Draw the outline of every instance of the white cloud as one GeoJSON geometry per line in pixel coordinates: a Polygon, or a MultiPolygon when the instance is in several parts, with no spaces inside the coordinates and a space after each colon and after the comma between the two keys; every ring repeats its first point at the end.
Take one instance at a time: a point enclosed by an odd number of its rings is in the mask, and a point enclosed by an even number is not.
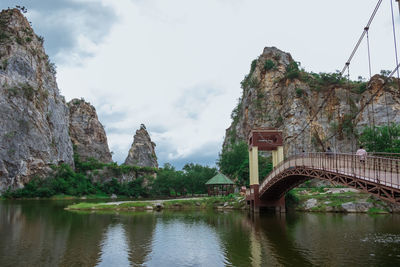
{"type": "MultiPolygon", "coordinates": [[[[157,152],[161,163],[169,161],[180,166],[187,160],[197,160],[213,164],[220,150],[225,130],[230,125],[230,114],[241,92],[240,82],[249,69],[250,62],[260,54],[264,46],[274,46],[291,53],[295,60],[301,61],[307,70],[332,72],[342,67],[357,40],[375,5],[375,1],[358,0],[354,1],[263,1],[259,0],[249,1],[206,0],[200,1],[179,0],[121,1],[103,0],[103,5],[112,7],[118,16],[118,20],[102,43],[93,42],[81,36],[82,47],[93,52],[94,56],[76,60],[81,64],[61,64],[58,68],[58,81],[63,94],[69,99],[82,96],[96,106],[101,121],[105,124],[111,150],[115,151],[114,160],[123,161],[127,155],[134,133],[141,123],[145,123],[157,147],[157,152]]],[[[379,13],[371,28],[373,55],[373,69],[375,73],[382,69],[393,69],[393,62],[390,18],[385,5],[379,13]]],[[[351,67],[353,77],[360,75],[367,76],[367,67],[365,63],[365,47],[361,47],[351,67]]],[[[80,56],[65,54],[66,58],[80,56]]]]}

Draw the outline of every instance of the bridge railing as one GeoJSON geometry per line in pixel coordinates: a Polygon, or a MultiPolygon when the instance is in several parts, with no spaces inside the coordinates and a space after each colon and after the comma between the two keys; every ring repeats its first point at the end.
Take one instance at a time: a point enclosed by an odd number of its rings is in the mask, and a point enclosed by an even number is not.
{"type": "Polygon", "coordinates": [[[390,157],[376,156],[367,156],[363,159],[359,156],[354,154],[338,153],[303,153],[301,154],[291,156],[284,161],[277,165],[261,184],[260,187],[260,191],[266,186],[271,179],[288,168],[295,168],[299,167],[322,170],[329,172],[342,174],[359,178],[365,180],[391,187],[400,188],[400,158],[395,157],[392,153],[390,157]]]}

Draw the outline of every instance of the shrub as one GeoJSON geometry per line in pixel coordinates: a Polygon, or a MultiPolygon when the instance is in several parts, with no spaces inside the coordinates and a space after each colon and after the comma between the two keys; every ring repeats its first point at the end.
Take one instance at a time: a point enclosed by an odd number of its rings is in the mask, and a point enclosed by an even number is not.
{"type": "Polygon", "coordinates": [[[264,66],[264,70],[267,71],[271,70],[271,69],[275,68],[275,64],[271,59],[270,61],[269,59],[265,61],[264,66]]]}
{"type": "Polygon", "coordinates": [[[288,207],[292,207],[299,203],[299,199],[297,195],[296,195],[294,190],[290,190],[292,191],[288,191],[285,195],[285,200],[286,204],[288,207]]]}
{"type": "Polygon", "coordinates": [[[255,77],[253,77],[249,79],[248,83],[248,87],[250,88],[254,88],[256,89],[260,87],[260,81],[255,77]]]}
{"type": "Polygon", "coordinates": [[[301,97],[302,96],[304,92],[303,90],[304,89],[298,88],[295,89],[296,95],[297,97],[301,97]]]}
{"type": "Polygon", "coordinates": [[[286,78],[290,79],[291,80],[300,78],[300,73],[299,66],[297,62],[293,61],[286,67],[286,78]]]}
{"type": "Polygon", "coordinates": [[[35,92],[34,88],[28,83],[23,83],[25,84],[20,85],[24,96],[25,98],[31,101],[33,100],[35,92]]]}

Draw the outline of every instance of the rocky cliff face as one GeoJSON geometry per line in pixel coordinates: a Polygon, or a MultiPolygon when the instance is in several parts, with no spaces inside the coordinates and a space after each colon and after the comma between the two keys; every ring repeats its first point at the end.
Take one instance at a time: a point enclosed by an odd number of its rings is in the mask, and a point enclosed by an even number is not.
{"type": "Polygon", "coordinates": [[[242,82],[243,93],[237,106],[232,113],[233,122],[227,130],[223,146],[227,149],[230,144],[245,140],[250,129],[258,127],[273,127],[283,130],[286,154],[303,151],[324,151],[329,146],[339,152],[350,152],[355,150],[357,143],[357,135],[365,126],[374,125],[384,125],[388,122],[399,123],[400,98],[395,80],[388,80],[385,76],[376,75],[368,82],[350,82],[336,74],[322,74],[308,73],[298,67],[297,63],[292,59],[291,55],[273,47],[266,47],[260,57],[253,61],[250,72],[242,82]]]}
{"type": "Polygon", "coordinates": [[[104,163],[108,163],[112,161],[112,157],[108,146],[106,134],[103,125],[99,122],[95,108],[86,101],[77,99],[73,99],[68,103],[69,111],[69,118],[70,122],[69,127],[69,132],[72,142],[75,147],[75,152],[79,155],[81,160],[85,161],[92,157],[104,163]]]}
{"type": "Polygon", "coordinates": [[[139,130],[137,130],[135,135],[134,140],[124,164],[129,165],[145,167],[151,167],[158,168],[157,158],[155,152],[155,143],[152,142],[148,133],[145,126],[142,124],[139,130]]]}
{"type": "Polygon", "coordinates": [[[17,9],[3,10],[0,14],[0,191],[10,187],[20,187],[35,175],[44,175],[50,170],[49,165],[62,163],[73,164],[73,153],[72,144],[68,132],[69,119],[68,108],[63,97],[59,93],[56,81],[54,65],[49,60],[43,48],[43,39],[35,34],[24,16],[17,9]]]}

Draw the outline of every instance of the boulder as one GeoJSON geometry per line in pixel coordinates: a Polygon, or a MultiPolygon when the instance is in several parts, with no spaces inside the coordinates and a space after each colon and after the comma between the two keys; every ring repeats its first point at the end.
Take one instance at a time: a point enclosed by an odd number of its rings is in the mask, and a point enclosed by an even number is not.
{"type": "Polygon", "coordinates": [[[372,203],[368,202],[346,202],[341,205],[342,209],[346,212],[352,213],[361,212],[359,213],[364,213],[368,212],[368,210],[374,206],[372,203]]]}
{"type": "Polygon", "coordinates": [[[304,204],[304,208],[305,210],[309,210],[316,206],[317,206],[318,201],[316,200],[318,199],[310,198],[312,199],[308,199],[304,204]]]}

